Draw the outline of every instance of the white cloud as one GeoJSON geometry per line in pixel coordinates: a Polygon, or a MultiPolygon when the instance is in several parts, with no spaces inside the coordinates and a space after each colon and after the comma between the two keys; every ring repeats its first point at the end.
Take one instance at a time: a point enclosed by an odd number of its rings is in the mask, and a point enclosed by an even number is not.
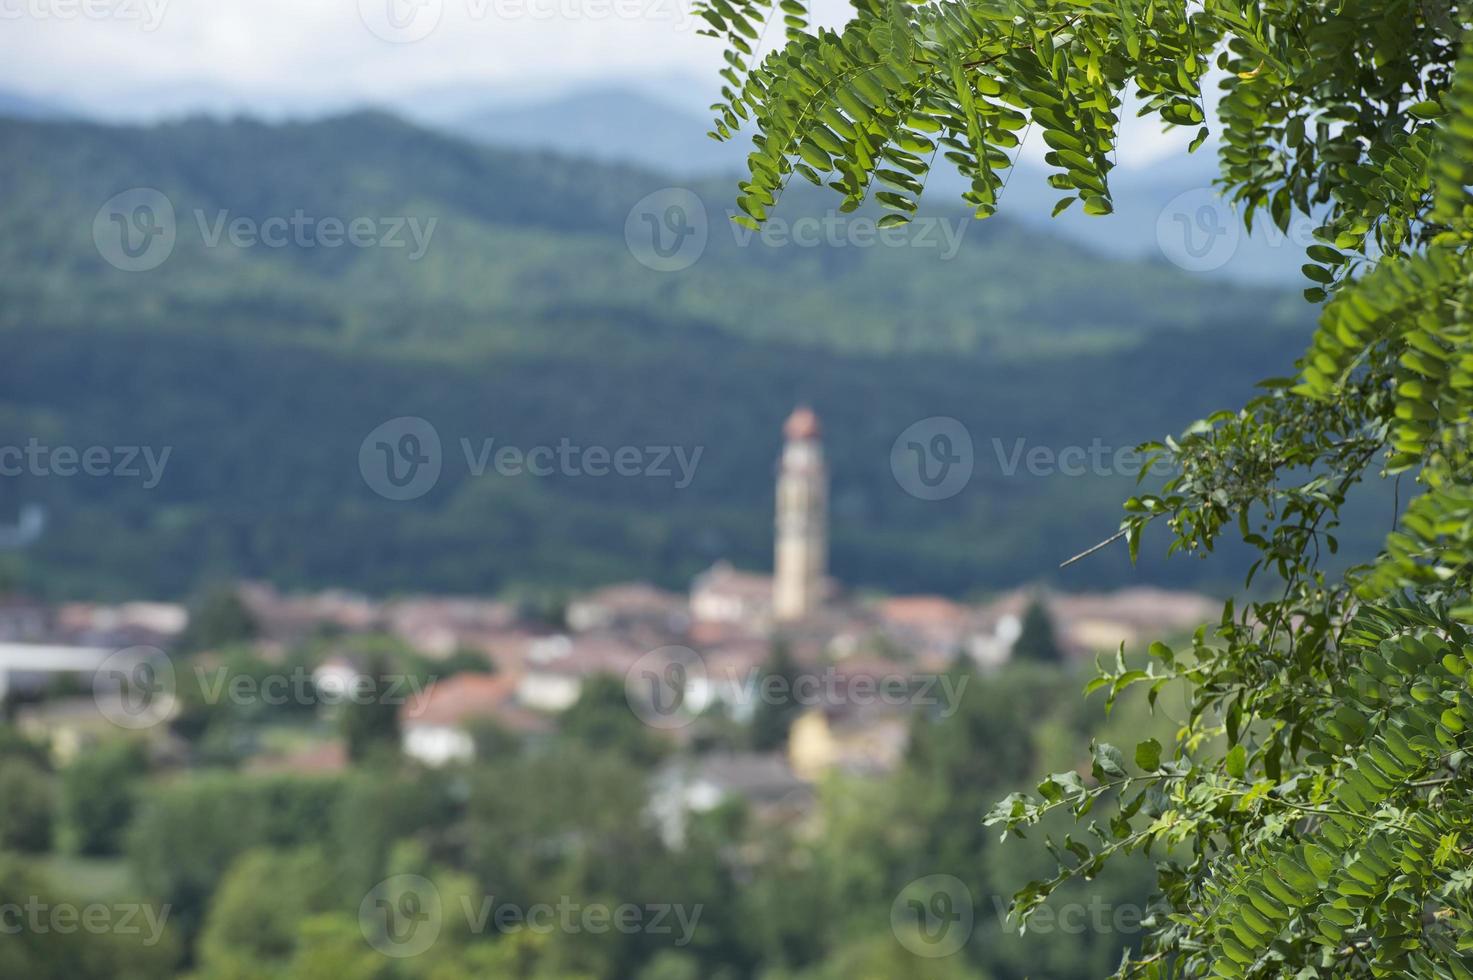
{"type": "MultiPolygon", "coordinates": [[[[267,113],[307,113],[368,102],[408,105],[431,116],[439,103],[480,101],[492,94],[525,98],[612,79],[665,86],[671,101],[699,107],[715,87],[721,43],[695,34],[699,23],[689,13],[692,0],[0,0],[0,87],[57,99],[109,117],[147,118],[193,110],[247,109],[267,113]],[[711,82],[707,92],[688,81],[694,78],[711,82]]],[[[1162,136],[1157,125],[1130,122],[1121,146],[1120,163],[1129,167],[1168,154],[1192,134],[1162,136]]],[[[836,26],[849,14],[846,0],[818,0],[815,21],[836,26]]]]}
{"type": "Polygon", "coordinates": [[[270,107],[296,105],[308,110],[325,103],[399,99],[415,89],[448,84],[489,85],[514,89],[550,89],[583,80],[619,76],[713,73],[719,61],[719,43],[698,35],[686,0],[0,0],[0,85],[113,112],[148,111],[149,105],[128,105],[130,99],[150,101],[172,86],[178,103],[237,92],[270,107]],[[403,23],[433,25],[425,37],[412,43],[385,41],[403,23]]]}

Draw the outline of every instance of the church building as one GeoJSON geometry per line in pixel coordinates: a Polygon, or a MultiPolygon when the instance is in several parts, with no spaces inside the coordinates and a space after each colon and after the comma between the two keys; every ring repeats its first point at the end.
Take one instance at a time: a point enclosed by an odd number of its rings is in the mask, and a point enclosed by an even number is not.
{"type": "Polygon", "coordinates": [[[776,491],[775,562],[773,585],[773,614],[777,621],[791,621],[803,619],[819,609],[825,596],[827,584],[827,474],[820,437],[821,429],[817,415],[808,406],[800,406],[790,416],[784,426],[785,443],[780,460],[776,491]]]}

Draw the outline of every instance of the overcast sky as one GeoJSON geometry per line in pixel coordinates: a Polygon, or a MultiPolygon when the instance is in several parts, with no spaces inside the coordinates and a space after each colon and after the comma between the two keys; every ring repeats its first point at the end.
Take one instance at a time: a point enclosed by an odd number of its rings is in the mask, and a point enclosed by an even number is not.
{"type": "MultiPolygon", "coordinates": [[[[461,107],[496,99],[521,102],[594,84],[635,84],[648,93],[697,110],[709,102],[720,57],[720,42],[697,35],[688,0],[0,0],[0,88],[63,101],[86,111],[116,117],[147,118],[190,111],[243,108],[266,113],[310,113],[367,102],[409,106],[424,114],[452,114],[461,107]]],[[[1153,158],[1186,139],[1163,139],[1148,125],[1121,142],[1120,163],[1126,166],[1153,158]]],[[[836,25],[848,12],[846,0],[816,0],[816,21],[836,25]]]]}

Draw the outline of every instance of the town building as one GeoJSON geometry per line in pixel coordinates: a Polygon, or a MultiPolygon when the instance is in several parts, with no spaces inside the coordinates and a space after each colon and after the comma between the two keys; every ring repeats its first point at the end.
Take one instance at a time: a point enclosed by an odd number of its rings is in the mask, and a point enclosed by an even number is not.
{"type": "Polygon", "coordinates": [[[784,426],[785,441],[780,461],[776,492],[775,547],[773,590],[773,610],[775,618],[781,622],[800,620],[818,610],[826,597],[828,534],[827,519],[828,479],[821,441],[821,428],[817,415],[808,406],[800,406],[791,414],[784,426]]]}

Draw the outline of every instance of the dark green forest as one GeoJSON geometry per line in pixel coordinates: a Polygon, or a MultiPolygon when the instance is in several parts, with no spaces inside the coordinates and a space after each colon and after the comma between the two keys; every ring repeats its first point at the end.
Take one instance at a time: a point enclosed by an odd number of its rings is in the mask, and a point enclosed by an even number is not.
{"type": "MultiPolygon", "coordinates": [[[[20,475],[0,483],[0,522],[27,504],[46,504],[50,527],[32,548],[0,555],[0,572],[17,586],[51,595],[184,595],[203,578],[265,576],[289,587],[341,584],[373,591],[562,589],[639,576],[677,587],[718,557],[753,568],[770,562],[771,481],[783,417],[802,400],[822,415],[833,476],[834,572],[846,585],[965,594],[1050,576],[1059,561],[1114,531],[1134,476],[1039,479],[1003,466],[1016,447],[1129,446],[1250,395],[1261,365],[1302,350],[1312,320],[1295,295],[1216,284],[1164,264],[1115,261],[1007,222],[968,222],[963,212],[933,212],[963,233],[954,260],[932,247],[743,245],[727,220],[725,183],[692,186],[706,204],[709,240],[698,262],[674,275],[640,265],[621,233],[632,204],[670,181],[632,169],[473,146],[373,113],[300,124],[194,121],[149,128],[0,121],[0,331],[0,445],[169,447],[172,455],[157,488],[130,479],[20,475]],[[699,467],[688,488],[656,478],[471,477],[458,442],[701,447],[699,467]],[[293,215],[436,220],[423,259],[410,261],[407,249],[206,245],[200,222],[293,215]],[[380,422],[405,414],[429,419],[445,444],[445,470],[431,493],[406,503],[379,499],[358,474],[359,444],[380,422]],[[912,422],[936,415],[960,418],[975,441],[975,476],[959,496],[931,502],[907,496],[890,473],[890,444],[912,422]],[[130,274],[106,264],[92,238],[93,215],[110,196],[140,185],[163,191],[177,211],[178,244],[160,268],[130,274]]],[[[1234,581],[1232,562],[1129,565],[1122,551],[1056,576],[1063,588],[1099,587],[1134,578],[1208,588],[1234,581]]],[[[826,202],[795,194],[790,213],[823,215],[826,202]]]]}

